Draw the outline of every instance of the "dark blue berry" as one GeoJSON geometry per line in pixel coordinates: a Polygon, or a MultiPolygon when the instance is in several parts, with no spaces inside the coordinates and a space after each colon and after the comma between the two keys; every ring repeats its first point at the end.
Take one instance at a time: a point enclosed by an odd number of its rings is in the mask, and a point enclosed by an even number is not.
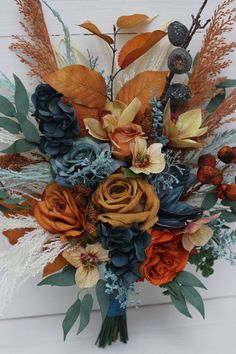
{"type": "Polygon", "coordinates": [[[189,32],[187,27],[181,23],[177,21],[173,21],[168,27],[168,33],[169,41],[175,46],[179,47],[183,45],[187,37],[188,33],[189,32]]]}
{"type": "Polygon", "coordinates": [[[192,58],[188,51],[182,48],[177,48],[171,52],[168,59],[168,66],[171,72],[175,74],[183,74],[189,72],[190,68],[191,70],[192,62],[192,58]]]}
{"type": "Polygon", "coordinates": [[[177,108],[179,106],[183,105],[191,96],[191,92],[188,86],[183,84],[177,83],[176,84],[172,84],[168,89],[165,96],[165,101],[167,102],[170,98],[171,105],[173,108],[177,108]]]}

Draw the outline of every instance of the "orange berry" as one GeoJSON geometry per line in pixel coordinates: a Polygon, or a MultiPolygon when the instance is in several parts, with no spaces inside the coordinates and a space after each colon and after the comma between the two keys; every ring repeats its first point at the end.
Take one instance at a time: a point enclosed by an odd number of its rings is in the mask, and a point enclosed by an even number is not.
{"type": "Polygon", "coordinates": [[[217,189],[217,194],[218,198],[229,201],[236,201],[236,183],[234,184],[227,184],[219,185],[217,189]]]}
{"type": "Polygon", "coordinates": [[[218,158],[223,162],[226,164],[230,164],[233,161],[234,157],[234,152],[232,148],[228,146],[224,146],[219,150],[218,154],[218,158]]]}
{"type": "Polygon", "coordinates": [[[216,158],[211,154],[207,154],[200,156],[200,157],[198,161],[198,166],[200,167],[204,166],[208,166],[215,167],[216,165],[216,158]]]}
{"type": "Polygon", "coordinates": [[[197,177],[199,181],[203,184],[212,184],[217,185],[221,184],[223,180],[223,176],[222,172],[218,169],[210,166],[204,166],[200,167],[197,173],[197,177]]]}

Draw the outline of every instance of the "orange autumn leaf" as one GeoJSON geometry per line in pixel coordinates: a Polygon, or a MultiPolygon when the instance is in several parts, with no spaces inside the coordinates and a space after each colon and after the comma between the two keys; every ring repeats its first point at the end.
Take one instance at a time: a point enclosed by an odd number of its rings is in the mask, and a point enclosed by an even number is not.
{"type": "Polygon", "coordinates": [[[138,35],[126,42],[125,44],[122,48],[119,54],[118,61],[119,66],[123,69],[127,68],[126,67],[132,63],[137,59],[143,55],[156,44],[164,37],[165,37],[167,33],[163,31],[159,30],[157,30],[153,32],[148,32],[141,34],[138,35]]]}
{"type": "Polygon", "coordinates": [[[134,14],[132,15],[124,16],[120,16],[117,21],[117,27],[122,29],[126,29],[131,28],[137,26],[141,24],[147,23],[152,21],[156,16],[152,18],[144,14],[134,14]]]}
{"type": "Polygon", "coordinates": [[[29,232],[33,230],[31,229],[16,229],[12,230],[2,231],[3,235],[7,237],[8,241],[11,245],[15,245],[18,241],[18,239],[24,236],[26,232],[29,232]]]}
{"type": "Polygon", "coordinates": [[[113,44],[113,39],[109,36],[105,34],[103,34],[95,24],[89,21],[85,21],[85,22],[79,25],[81,27],[85,29],[102,39],[109,44],[113,44]]]}
{"type": "Polygon", "coordinates": [[[71,100],[76,103],[84,105],[90,108],[100,108],[104,107],[106,100],[106,84],[104,79],[101,74],[96,71],[86,67],[82,65],[70,65],[51,73],[47,74],[44,78],[45,82],[47,83],[57,91],[63,94],[67,98],[71,100]]]}
{"type": "Polygon", "coordinates": [[[147,71],[139,74],[125,84],[118,93],[116,99],[125,103],[128,105],[135,97],[139,99],[142,103],[142,107],[141,108],[140,113],[144,113],[145,109],[149,106],[149,102],[153,94],[153,90],[157,92],[157,96],[159,99],[163,92],[166,82],[166,78],[169,72],[165,71],[161,72],[151,71],[147,71]]]}
{"type": "Polygon", "coordinates": [[[80,136],[83,137],[87,135],[87,130],[84,124],[84,119],[89,118],[93,118],[97,119],[98,117],[98,109],[94,108],[88,108],[82,105],[79,105],[74,103],[73,106],[76,112],[77,121],[79,125],[80,129],[80,136]]]}
{"type": "Polygon", "coordinates": [[[57,272],[63,268],[67,265],[68,265],[68,263],[64,257],[60,253],[52,263],[47,264],[43,271],[43,276],[45,277],[49,275],[57,272]]]}

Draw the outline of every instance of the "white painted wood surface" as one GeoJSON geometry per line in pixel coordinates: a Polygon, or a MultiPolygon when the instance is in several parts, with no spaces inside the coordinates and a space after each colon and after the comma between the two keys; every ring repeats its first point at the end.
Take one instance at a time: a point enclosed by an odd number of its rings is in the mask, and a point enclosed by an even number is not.
{"type": "MultiPolygon", "coordinates": [[[[102,64],[106,67],[107,63],[107,56],[104,51],[104,45],[92,36],[84,35],[85,31],[76,25],[88,19],[94,22],[105,32],[109,33],[116,18],[121,15],[135,13],[145,13],[151,16],[159,14],[159,18],[147,27],[151,29],[171,19],[177,19],[189,25],[191,20],[190,15],[200,7],[202,0],[148,0],[144,1],[138,0],[48,0],[49,4],[59,12],[70,29],[74,39],[81,49],[85,50],[89,48],[92,54],[100,56],[102,64]]],[[[24,285],[15,295],[13,304],[6,308],[3,317],[8,318],[33,316],[50,314],[63,313],[73,301],[76,295],[76,289],[64,289],[44,287],[37,288],[36,285],[40,278],[36,278],[24,285]]],[[[19,62],[14,53],[9,51],[8,47],[11,42],[11,35],[16,34],[25,35],[19,25],[20,16],[13,0],[1,0],[0,23],[0,70],[10,77],[13,72],[22,78],[28,87],[33,87],[32,81],[26,76],[27,68],[19,62]]],[[[236,269],[223,262],[218,262],[214,276],[204,281],[209,291],[201,294],[206,298],[236,296],[236,269]]],[[[167,299],[163,297],[159,288],[152,287],[146,284],[139,285],[143,290],[140,297],[144,304],[164,303],[167,299]]],[[[62,34],[61,27],[51,13],[45,8],[45,14],[53,44],[57,44],[62,34]]],[[[211,16],[213,10],[220,1],[210,0],[204,16],[206,19],[211,16]]],[[[195,38],[191,46],[191,53],[195,54],[200,45],[202,37],[200,32],[195,38]]],[[[235,65],[231,65],[231,69],[227,69],[226,74],[236,77],[235,65]]],[[[0,248],[5,248],[5,240],[0,239],[0,248]]],[[[120,41],[129,37],[125,34],[120,41]]],[[[231,58],[235,62],[235,53],[231,58]]]]}

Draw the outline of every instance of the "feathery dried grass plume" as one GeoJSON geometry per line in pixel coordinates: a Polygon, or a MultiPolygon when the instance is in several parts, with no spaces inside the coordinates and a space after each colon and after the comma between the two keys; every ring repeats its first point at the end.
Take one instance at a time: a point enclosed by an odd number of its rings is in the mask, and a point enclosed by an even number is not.
{"type": "Polygon", "coordinates": [[[29,76],[38,76],[42,79],[46,73],[57,70],[57,64],[49,36],[43,13],[42,6],[39,0],[15,0],[20,12],[24,17],[24,23],[20,22],[25,32],[29,36],[29,40],[19,36],[13,36],[15,42],[11,44],[10,48],[19,52],[18,56],[23,63],[28,65],[30,68],[29,76]]]}
{"type": "Polygon", "coordinates": [[[215,11],[205,35],[202,47],[198,55],[193,72],[189,81],[189,87],[192,93],[192,96],[183,110],[189,110],[200,106],[216,95],[217,91],[217,85],[226,78],[219,77],[219,76],[223,70],[231,64],[231,60],[227,57],[236,47],[236,42],[226,43],[225,34],[233,30],[233,26],[236,21],[236,8],[231,8],[230,6],[234,0],[224,0],[222,4],[218,6],[215,11]]]}
{"type": "Polygon", "coordinates": [[[205,125],[209,126],[208,127],[208,131],[207,136],[209,136],[213,135],[214,131],[219,128],[222,124],[235,122],[236,118],[231,118],[226,121],[222,121],[224,117],[226,117],[230,115],[236,111],[236,89],[234,89],[229,95],[220,105],[213,114],[210,115],[206,121],[205,125]]]}

